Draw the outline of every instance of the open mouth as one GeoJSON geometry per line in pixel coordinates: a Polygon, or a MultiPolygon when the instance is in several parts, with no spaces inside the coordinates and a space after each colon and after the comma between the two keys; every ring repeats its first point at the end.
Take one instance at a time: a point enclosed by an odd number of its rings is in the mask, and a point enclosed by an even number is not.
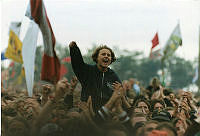
{"type": "Polygon", "coordinates": [[[108,63],[110,61],[107,59],[103,59],[104,64],[105,63],[108,63]]]}

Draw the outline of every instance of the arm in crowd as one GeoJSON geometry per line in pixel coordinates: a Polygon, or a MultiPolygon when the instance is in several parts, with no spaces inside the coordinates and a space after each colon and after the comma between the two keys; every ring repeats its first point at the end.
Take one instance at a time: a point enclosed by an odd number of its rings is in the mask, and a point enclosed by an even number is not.
{"type": "MultiPolygon", "coordinates": [[[[108,102],[98,110],[96,117],[96,123],[103,122],[104,122],[114,119],[112,118],[117,118],[118,121],[125,125],[128,124],[129,124],[130,119],[126,111],[122,108],[122,104],[124,100],[123,101],[124,94],[124,90],[122,86],[119,82],[114,82],[113,85],[114,90],[112,95],[108,102]],[[114,115],[116,116],[113,116],[114,115]]],[[[130,106],[128,103],[126,106],[130,106]]]]}
{"type": "Polygon", "coordinates": [[[69,45],[70,49],[71,62],[73,70],[75,74],[80,81],[80,82],[84,81],[87,76],[88,73],[85,72],[87,72],[86,69],[88,65],[89,64],[84,63],[84,61],[80,50],[76,43],[77,42],[72,41],[69,45]]]}
{"type": "MultiPolygon", "coordinates": [[[[89,65],[85,63],[84,62],[81,52],[79,48],[76,43],[77,42],[72,41],[69,45],[70,49],[71,62],[73,70],[78,79],[81,83],[85,83],[84,82],[88,77],[88,73],[89,65]]],[[[89,95],[87,92],[83,91],[82,90],[81,96],[81,100],[83,101],[87,101],[87,99],[89,95]]]]}
{"type": "Polygon", "coordinates": [[[70,83],[71,84],[71,88],[69,92],[67,93],[66,94],[64,98],[65,105],[66,103],[68,108],[69,109],[73,107],[73,93],[75,89],[78,82],[78,81],[77,77],[73,76],[70,83]]]}
{"type": "Polygon", "coordinates": [[[54,108],[55,105],[59,100],[65,93],[70,91],[70,84],[66,81],[68,80],[64,79],[59,81],[58,82],[56,85],[55,90],[55,94],[54,98],[48,100],[46,104],[44,106],[37,118],[33,123],[32,136],[35,136],[39,129],[45,124],[48,119],[49,116],[48,116],[54,108]]]}

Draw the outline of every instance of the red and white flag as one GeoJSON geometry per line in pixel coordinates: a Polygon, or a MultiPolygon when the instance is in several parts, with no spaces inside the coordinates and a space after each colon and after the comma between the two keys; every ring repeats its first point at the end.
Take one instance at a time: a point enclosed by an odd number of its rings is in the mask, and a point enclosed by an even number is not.
{"type": "Polygon", "coordinates": [[[152,40],[152,45],[150,53],[150,56],[148,56],[152,59],[153,59],[157,58],[161,56],[161,50],[159,49],[154,48],[159,44],[159,41],[158,34],[157,32],[152,40]]]}
{"type": "Polygon", "coordinates": [[[56,41],[55,37],[50,24],[46,11],[43,1],[44,0],[30,0],[30,3],[26,13],[26,17],[27,16],[37,24],[38,24],[43,36],[44,50],[44,54],[42,60],[41,79],[42,80],[48,81],[52,83],[56,83],[59,80],[60,76],[60,62],[58,58],[54,49],[56,41]]]}
{"type": "Polygon", "coordinates": [[[158,33],[157,32],[152,40],[152,48],[150,49],[152,49],[158,45],[159,43],[158,33]]]}
{"type": "Polygon", "coordinates": [[[158,50],[152,51],[151,50],[150,57],[152,59],[153,59],[157,58],[161,56],[161,50],[159,48],[158,50]]]}
{"type": "Polygon", "coordinates": [[[66,68],[64,64],[61,64],[60,73],[60,77],[62,78],[66,73],[67,75],[68,69],[67,71],[67,66],[66,68]]]}

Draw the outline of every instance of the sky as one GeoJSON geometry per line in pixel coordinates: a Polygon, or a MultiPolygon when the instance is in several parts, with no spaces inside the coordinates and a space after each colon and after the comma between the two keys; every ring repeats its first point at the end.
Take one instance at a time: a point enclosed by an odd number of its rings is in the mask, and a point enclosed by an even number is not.
{"type": "MultiPolygon", "coordinates": [[[[126,49],[130,51],[144,51],[145,56],[149,56],[150,49],[152,45],[151,41],[157,31],[158,33],[160,44],[158,48],[162,48],[165,44],[176,25],[180,23],[181,34],[183,41],[183,45],[177,49],[176,54],[188,60],[193,60],[198,57],[199,47],[200,12],[200,0],[43,0],[45,5],[48,16],[56,38],[56,41],[64,46],[68,46],[71,41],[76,41],[81,50],[82,53],[86,53],[87,49],[92,47],[93,44],[105,44],[111,47],[117,46],[121,49],[126,49]]],[[[0,23],[1,27],[0,29],[1,33],[0,38],[1,50],[4,51],[7,47],[9,26],[12,21],[23,21],[23,28],[20,37],[22,39],[28,25],[28,19],[24,16],[29,0],[0,0],[0,16],[1,20],[0,23]]],[[[42,45],[42,37],[40,32],[38,41],[38,45],[42,45]]]]}

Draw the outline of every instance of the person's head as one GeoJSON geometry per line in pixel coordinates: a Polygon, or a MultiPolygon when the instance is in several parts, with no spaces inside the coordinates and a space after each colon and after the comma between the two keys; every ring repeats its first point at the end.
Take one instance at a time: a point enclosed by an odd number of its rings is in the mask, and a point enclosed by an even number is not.
{"type": "Polygon", "coordinates": [[[160,82],[158,78],[156,77],[154,77],[151,82],[151,85],[154,87],[158,87],[160,84],[160,82]]]}
{"type": "Polygon", "coordinates": [[[161,110],[165,108],[165,104],[163,100],[155,99],[152,101],[152,111],[157,110],[160,112],[161,110]]]}
{"type": "Polygon", "coordinates": [[[130,89],[130,84],[128,80],[123,80],[122,84],[124,89],[126,90],[130,89]]]}
{"type": "Polygon", "coordinates": [[[176,129],[177,133],[178,133],[184,130],[184,132],[187,128],[187,124],[186,121],[183,120],[179,118],[175,118],[174,120],[173,118],[173,122],[172,120],[173,125],[176,129]]]}
{"type": "Polygon", "coordinates": [[[146,122],[145,123],[143,129],[140,135],[144,136],[148,136],[151,132],[152,131],[158,126],[159,122],[158,122],[154,120],[150,120],[146,122]]]}
{"type": "MultiPolygon", "coordinates": [[[[140,124],[146,122],[147,120],[145,114],[141,113],[134,113],[131,117],[131,123],[133,127],[140,127],[142,124],[140,124]]],[[[145,124],[143,124],[143,125],[144,125],[145,124]]]]}
{"type": "Polygon", "coordinates": [[[145,121],[143,128],[142,126],[142,130],[138,133],[138,136],[149,136],[149,135],[158,125],[160,123],[154,120],[150,120],[146,122],[145,121]]]}
{"type": "Polygon", "coordinates": [[[138,99],[135,103],[134,105],[135,109],[138,109],[146,115],[147,114],[150,112],[150,105],[148,101],[144,99],[138,99]]]}
{"type": "Polygon", "coordinates": [[[97,48],[96,49],[93,53],[92,56],[93,61],[97,63],[97,67],[98,66],[101,68],[107,68],[112,62],[116,61],[116,58],[114,53],[111,48],[110,48],[105,45],[101,45],[103,46],[100,46],[97,48]]]}
{"type": "Polygon", "coordinates": [[[66,121],[64,126],[63,124],[63,127],[64,135],[71,136],[98,136],[100,135],[100,133],[97,127],[94,125],[89,121],[83,120],[85,119],[81,117],[77,117],[75,118],[71,118],[67,120],[66,121]]]}
{"type": "Polygon", "coordinates": [[[133,85],[136,81],[134,78],[129,78],[129,82],[131,85],[132,87],[133,85]]]}
{"type": "Polygon", "coordinates": [[[53,123],[50,123],[46,124],[40,129],[39,136],[62,136],[63,131],[62,128],[57,125],[58,124],[53,123]]]}
{"type": "Polygon", "coordinates": [[[124,127],[121,123],[117,122],[111,122],[103,124],[103,128],[105,136],[127,136],[128,135],[128,131],[125,126],[124,127]]]}
{"type": "Polygon", "coordinates": [[[171,117],[175,117],[175,110],[177,110],[173,107],[167,107],[165,108],[164,109],[164,110],[170,113],[171,117]]]}
{"type": "Polygon", "coordinates": [[[157,127],[156,130],[161,130],[167,132],[168,136],[177,136],[177,134],[176,130],[171,123],[166,122],[162,122],[164,123],[160,123],[157,127]]]}
{"type": "Polygon", "coordinates": [[[17,116],[17,117],[14,118],[8,122],[8,124],[7,133],[6,131],[7,136],[28,136],[29,134],[30,128],[28,122],[22,117],[17,116]]]}

